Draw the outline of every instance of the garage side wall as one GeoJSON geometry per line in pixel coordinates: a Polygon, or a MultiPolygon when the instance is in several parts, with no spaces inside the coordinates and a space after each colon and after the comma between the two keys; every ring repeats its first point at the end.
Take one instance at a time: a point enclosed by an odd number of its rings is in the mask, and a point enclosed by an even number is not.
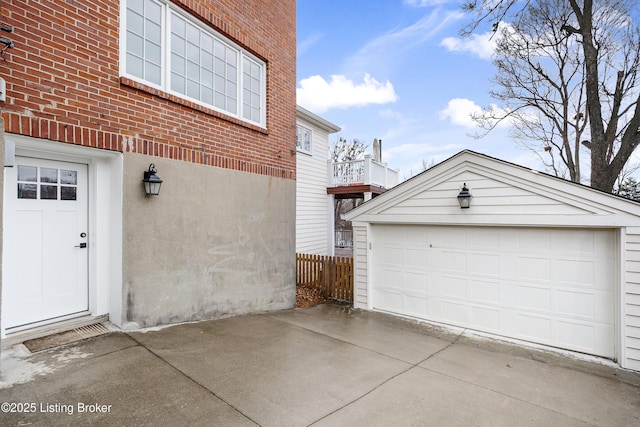
{"type": "Polygon", "coordinates": [[[622,331],[625,343],[625,360],[621,361],[624,367],[635,370],[640,370],[640,227],[629,227],[627,230],[625,251],[626,255],[625,271],[626,281],[624,315],[623,319],[625,324],[622,331]]]}
{"type": "Polygon", "coordinates": [[[353,226],[354,249],[354,308],[368,309],[367,287],[368,277],[367,273],[368,269],[368,261],[367,257],[368,253],[367,228],[366,226],[353,226]]]}
{"type": "Polygon", "coordinates": [[[147,156],[125,152],[124,165],[123,263],[123,328],[145,327],[188,321],[217,318],[247,313],[292,308],[295,302],[295,237],[292,229],[295,219],[295,181],[147,156]],[[154,162],[163,182],[159,196],[145,196],[141,179],[150,161],[154,162]]]}

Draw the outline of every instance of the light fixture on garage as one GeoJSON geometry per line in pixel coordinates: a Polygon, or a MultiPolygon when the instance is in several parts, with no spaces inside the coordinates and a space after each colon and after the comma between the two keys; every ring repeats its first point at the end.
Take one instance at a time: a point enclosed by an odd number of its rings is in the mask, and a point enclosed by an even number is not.
{"type": "Polygon", "coordinates": [[[157,171],[154,163],[149,165],[148,171],[145,171],[143,177],[143,181],[146,195],[159,195],[161,185],[163,181],[160,177],[156,175],[157,171]]]}
{"type": "Polygon", "coordinates": [[[457,197],[461,209],[469,208],[470,206],[471,195],[468,188],[467,189],[466,183],[464,183],[462,188],[457,197]]]}

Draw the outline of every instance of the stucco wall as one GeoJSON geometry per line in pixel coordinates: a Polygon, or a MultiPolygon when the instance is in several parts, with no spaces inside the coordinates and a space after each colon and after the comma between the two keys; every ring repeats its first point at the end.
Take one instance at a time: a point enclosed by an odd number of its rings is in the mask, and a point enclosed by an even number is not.
{"type": "Polygon", "coordinates": [[[295,303],[295,181],[152,157],[126,152],[124,160],[123,273],[123,324],[124,328],[143,327],[186,321],[214,318],[251,312],[292,308],[295,303]],[[160,177],[164,181],[159,197],[145,196],[141,179],[151,160],[155,163],[160,177]]]}

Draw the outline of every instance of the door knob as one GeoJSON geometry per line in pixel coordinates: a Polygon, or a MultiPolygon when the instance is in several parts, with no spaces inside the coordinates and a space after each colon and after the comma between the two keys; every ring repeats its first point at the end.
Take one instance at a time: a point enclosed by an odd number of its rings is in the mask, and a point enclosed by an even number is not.
{"type": "Polygon", "coordinates": [[[87,243],[83,243],[85,242],[81,243],[78,245],[73,246],[75,247],[81,248],[85,248],[87,247],[87,243]]]}

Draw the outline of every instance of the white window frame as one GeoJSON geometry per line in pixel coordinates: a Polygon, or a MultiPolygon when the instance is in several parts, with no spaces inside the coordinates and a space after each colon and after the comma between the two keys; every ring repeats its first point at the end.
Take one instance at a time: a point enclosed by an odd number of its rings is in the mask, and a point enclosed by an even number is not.
{"type": "Polygon", "coordinates": [[[195,17],[187,13],[166,0],[150,0],[163,7],[161,27],[162,38],[161,55],[161,81],[159,85],[134,75],[127,73],[127,48],[126,44],[127,34],[127,3],[131,1],[137,2],[142,0],[121,0],[120,25],[120,75],[127,78],[178,97],[243,121],[266,128],[266,63],[211,28],[195,17]],[[176,14],[228,47],[237,52],[236,101],[236,113],[215,106],[171,89],[171,14],[176,14]],[[244,117],[244,104],[250,104],[255,108],[255,102],[244,102],[244,87],[243,82],[244,74],[243,65],[246,59],[259,66],[259,88],[260,94],[258,120],[244,117]]]}
{"type": "Polygon", "coordinates": [[[296,147],[298,151],[308,154],[312,155],[313,136],[313,132],[311,129],[297,123],[296,142],[296,147]],[[308,147],[304,147],[304,141],[301,141],[301,134],[308,133],[308,147]]]}

